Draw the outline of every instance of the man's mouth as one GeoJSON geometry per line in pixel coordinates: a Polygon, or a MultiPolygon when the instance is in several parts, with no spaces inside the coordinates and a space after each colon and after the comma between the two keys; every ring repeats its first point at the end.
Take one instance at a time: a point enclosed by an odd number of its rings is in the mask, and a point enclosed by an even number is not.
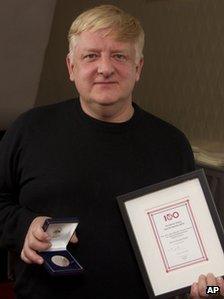
{"type": "Polygon", "coordinates": [[[105,84],[106,85],[115,84],[118,82],[112,81],[98,81],[100,82],[95,82],[93,83],[97,85],[98,84],[105,84]]]}

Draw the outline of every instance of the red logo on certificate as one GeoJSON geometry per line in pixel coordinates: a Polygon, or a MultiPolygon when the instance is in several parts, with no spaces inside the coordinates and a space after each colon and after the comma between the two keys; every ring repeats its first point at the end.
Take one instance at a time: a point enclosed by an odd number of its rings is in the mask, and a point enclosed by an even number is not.
{"type": "Polygon", "coordinates": [[[174,270],[178,269],[197,263],[207,261],[208,258],[192,211],[188,197],[183,199],[183,200],[176,203],[146,211],[155,236],[164,265],[167,273],[174,270]]]}

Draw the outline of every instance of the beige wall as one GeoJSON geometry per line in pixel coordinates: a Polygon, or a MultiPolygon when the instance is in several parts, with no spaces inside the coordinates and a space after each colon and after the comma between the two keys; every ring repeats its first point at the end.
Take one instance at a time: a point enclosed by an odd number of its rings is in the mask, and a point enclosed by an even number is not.
{"type": "MultiPolygon", "coordinates": [[[[200,139],[206,139],[212,141],[224,141],[224,28],[224,1],[220,0],[175,0],[169,1],[160,1],[148,2],[147,7],[148,28],[150,35],[150,40],[146,52],[146,59],[145,72],[142,84],[139,90],[139,102],[143,104],[145,108],[173,123],[187,133],[191,140],[200,139]]],[[[144,21],[147,16],[144,14],[144,21]]]]}
{"type": "Polygon", "coordinates": [[[56,0],[40,0],[36,1],[22,0],[8,0],[6,1],[0,1],[0,39],[1,43],[0,50],[0,130],[8,127],[11,122],[20,114],[26,110],[34,106],[40,78],[46,47],[48,43],[51,26],[56,0]]]}

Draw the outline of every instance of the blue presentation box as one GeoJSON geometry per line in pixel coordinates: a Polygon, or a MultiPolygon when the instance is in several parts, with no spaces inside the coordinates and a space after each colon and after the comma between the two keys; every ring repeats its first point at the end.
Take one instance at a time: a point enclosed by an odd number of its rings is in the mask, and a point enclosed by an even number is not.
{"type": "Polygon", "coordinates": [[[83,268],[67,249],[67,245],[72,236],[73,235],[78,224],[78,218],[61,218],[47,219],[43,226],[44,231],[46,231],[51,238],[51,242],[52,246],[48,249],[39,253],[43,257],[44,261],[44,265],[47,270],[50,274],[55,276],[66,275],[74,275],[83,272],[83,268]]]}

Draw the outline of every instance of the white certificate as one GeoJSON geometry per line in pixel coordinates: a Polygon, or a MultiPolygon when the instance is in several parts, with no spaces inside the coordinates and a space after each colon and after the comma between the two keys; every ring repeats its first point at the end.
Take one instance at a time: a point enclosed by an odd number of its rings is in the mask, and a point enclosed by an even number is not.
{"type": "Polygon", "coordinates": [[[177,203],[171,204],[151,210],[147,211],[147,214],[154,233],[155,239],[157,243],[166,272],[185,267],[190,265],[208,260],[194,216],[188,198],[184,199],[177,203]]]}
{"type": "Polygon", "coordinates": [[[144,282],[150,298],[162,299],[190,292],[190,288],[193,282],[197,281],[200,274],[212,273],[216,276],[224,276],[224,230],[213,199],[206,180],[205,174],[201,169],[178,177],[122,195],[117,198],[120,209],[144,282]]]}

